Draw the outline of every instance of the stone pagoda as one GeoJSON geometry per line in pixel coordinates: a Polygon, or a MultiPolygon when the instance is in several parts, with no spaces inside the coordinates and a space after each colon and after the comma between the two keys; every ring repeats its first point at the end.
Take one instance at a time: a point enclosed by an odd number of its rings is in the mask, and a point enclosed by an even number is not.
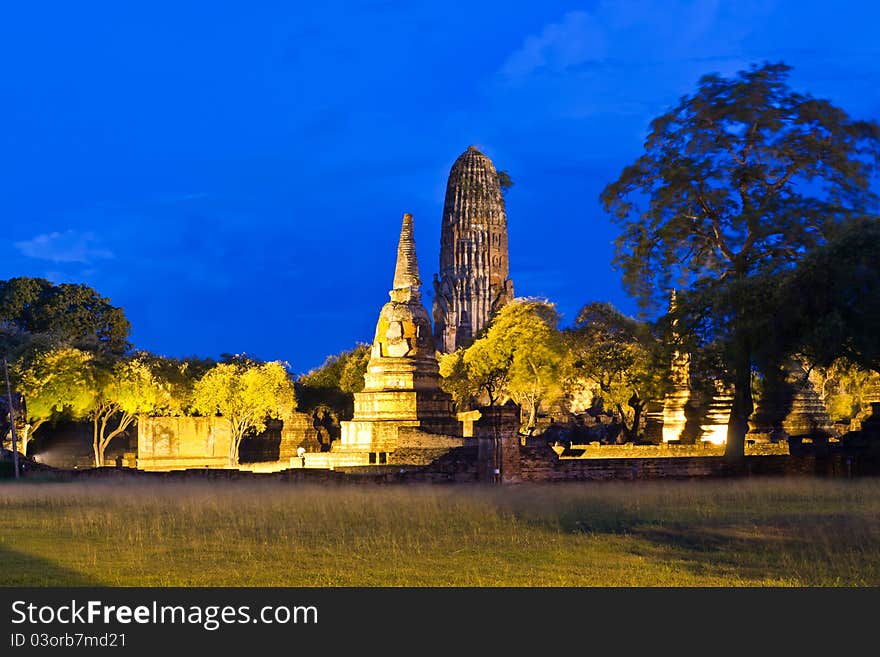
{"type": "Polygon", "coordinates": [[[341,439],[332,447],[333,454],[346,451],[385,454],[403,446],[446,445],[451,447],[460,444],[460,425],[455,418],[451,397],[440,389],[440,376],[429,316],[421,301],[420,284],[414,239],[412,214],[404,214],[391,296],[380,312],[365,379],[364,391],[354,394],[354,415],[351,421],[341,423],[341,439]]]}
{"type": "Polygon", "coordinates": [[[765,381],[764,393],[758,401],[756,410],[750,421],[750,429],[748,437],[756,442],[779,441],[789,437],[796,438],[808,437],[822,439],[837,435],[821,396],[810,379],[809,372],[802,362],[795,359],[790,359],[777,371],[769,373],[765,381]]]}
{"type": "Polygon", "coordinates": [[[440,274],[433,279],[435,296],[433,306],[435,344],[441,352],[448,353],[471,343],[475,334],[486,326],[494,313],[513,298],[513,284],[509,277],[507,218],[497,172],[491,160],[474,146],[470,146],[453,164],[448,180],[441,230],[440,274]]]}
{"type": "MultiPolygon", "coordinates": [[[[711,390],[695,389],[691,371],[691,356],[680,346],[681,338],[677,330],[678,319],[673,319],[671,338],[676,345],[670,368],[671,386],[663,401],[662,416],[662,442],[679,442],[690,443],[699,441],[717,444],[725,444],[727,435],[727,430],[733,399],[730,389],[718,380],[712,381],[711,390]]],[[[670,296],[669,315],[673,314],[677,307],[676,291],[672,289],[670,296]]]]}
{"type": "MultiPolygon", "coordinates": [[[[662,418],[662,442],[677,442],[681,439],[687,423],[686,408],[691,398],[691,386],[690,355],[679,348],[680,336],[677,331],[677,320],[673,320],[672,329],[672,339],[677,345],[672,358],[670,369],[671,386],[663,401],[662,418]]],[[[670,295],[669,314],[672,315],[676,309],[676,291],[672,289],[670,295]]]]}

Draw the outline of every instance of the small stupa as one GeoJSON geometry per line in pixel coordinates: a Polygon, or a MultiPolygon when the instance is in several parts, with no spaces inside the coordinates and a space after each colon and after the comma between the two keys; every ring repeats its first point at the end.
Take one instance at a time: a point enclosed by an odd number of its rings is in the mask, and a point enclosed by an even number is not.
{"type": "Polygon", "coordinates": [[[804,437],[825,438],[836,435],[834,427],[825,405],[824,401],[808,376],[808,372],[802,363],[794,361],[788,364],[789,370],[788,382],[793,390],[790,409],[782,421],[781,427],[790,437],[804,437]]]}
{"type": "Polygon", "coordinates": [[[364,390],[354,395],[354,415],[352,421],[341,422],[341,439],[332,451],[349,450],[363,452],[388,453],[406,444],[424,443],[430,439],[417,440],[418,433],[436,434],[450,437],[460,436],[460,426],[455,417],[451,396],[441,390],[439,370],[429,315],[422,303],[412,215],[404,213],[397,253],[397,259],[390,299],[380,311],[366,374],[364,390]]]}
{"type": "Polygon", "coordinates": [[[718,445],[726,443],[728,426],[733,403],[733,394],[731,388],[716,379],[714,383],[714,391],[709,397],[705,406],[705,411],[700,419],[700,441],[718,445]]]}
{"type": "Polygon", "coordinates": [[[749,438],[758,442],[783,440],[789,437],[816,437],[821,438],[836,435],[834,428],[822,398],[815,388],[802,362],[791,359],[777,371],[769,373],[766,379],[764,394],[759,398],[754,415],[750,419],[749,438]]]}
{"type": "MultiPolygon", "coordinates": [[[[670,368],[671,386],[663,401],[662,418],[662,442],[676,442],[680,440],[687,424],[686,407],[691,399],[690,362],[690,355],[677,347],[673,355],[670,368]]],[[[673,288],[670,295],[669,315],[674,314],[677,305],[676,292],[673,288]]],[[[679,344],[680,337],[677,331],[677,320],[673,320],[672,329],[672,340],[679,344]]]]}

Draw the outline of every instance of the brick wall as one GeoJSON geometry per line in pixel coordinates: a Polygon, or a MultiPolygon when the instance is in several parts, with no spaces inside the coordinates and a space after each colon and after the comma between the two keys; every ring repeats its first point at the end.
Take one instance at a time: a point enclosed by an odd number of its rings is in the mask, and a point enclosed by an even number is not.
{"type": "MultiPolygon", "coordinates": [[[[694,444],[674,444],[664,443],[656,445],[637,445],[633,444],[611,445],[590,444],[586,445],[572,445],[561,450],[561,458],[588,458],[592,459],[607,458],[626,458],[691,457],[724,456],[724,446],[703,442],[694,444]]],[[[745,450],[746,456],[785,455],[789,454],[789,447],[787,441],[778,443],[763,443],[747,444],[745,450]]]]}

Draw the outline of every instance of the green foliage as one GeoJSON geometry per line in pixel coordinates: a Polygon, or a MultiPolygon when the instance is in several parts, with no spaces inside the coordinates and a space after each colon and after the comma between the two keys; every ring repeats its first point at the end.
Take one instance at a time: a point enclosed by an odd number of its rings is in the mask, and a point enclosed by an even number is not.
{"type": "Polygon", "coordinates": [[[13,369],[13,376],[16,381],[16,389],[25,397],[27,413],[26,417],[27,427],[22,436],[22,451],[27,454],[27,444],[42,424],[60,419],[82,419],[89,413],[95,402],[95,383],[90,366],[92,354],[71,348],[63,348],[38,353],[35,357],[13,369]]]}
{"type": "Polygon", "coordinates": [[[325,407],[335,416],[342,419],[350,419],[353,412],[353,393],[363,391],[365,375],[370,356],[370,345],[360,343],[352,349],[327,357],[323,365],[298,378],[296,385],[301,410],[313,412],[322,412],[325,407]]]}
{"type": "Polygon", "coordinates": [[[259,433],[265,430],[267,418],[281,418],[285,412],[294,408],[296,403],[292,381],[285,368],[280,362],[269,362],[261,364],[232,362],[216,364],[195,384],[192,409],[196,412],[207,416],[221,415],[231,423],[232,437],[229,456],[229,465],[234,468],[238,462],[238,452],[241,441],[249,431],[259,433]]]}
{"type": "Polygon", "coordinates": [[[509,174],[506,170],[497,171],[497,178],[498,182],[502,195],[506,197],[509,190],[514,184],[509,174]]]}
{"type": "Polygon", "coordinates": [[[484,337],[478,339],[464,352],[464,362],[474,385],[487,393],[492,404],[506,394],[528,411],[527,429],[534,429],[538,410],[542,404],[549,405],[561,398],[568,365],[568,351],[558,327],[559,315],[552,303],[530,299],[516,299],[502,308],[493,319],[484,337]]]}
{"type": "Polygon", "coordinates": [[[346,393],[353,393],[363,391],[365,382],[365,376],[370,358],[370,345],[365,344],[361,344],[353,350],[346,354],[345,363],[339,381],[339,388],[346,393]]]}
{"type": "Polygon", "coordinates": [[[210,369],[216,364],[212,359],[204,359],[196,357],[189,357],[181,359],[166,357],[140,351],[134,355],[149,368],[157,384],[163,389],[165,396],[165,401],[151,412],[155,415],[177,416],[187,414],[192,406],[195,386],[196,382],[210,369]]]}
{"type": "Polygon", "coordinates": [[[823,379],[822,390],[826,406],[833,421],[848,422],[870,410],[868,401],[880,383],[880,376],[876,373],[861,367],[844,358],[840,358],[827,367],[816,368],[823,379]]]}
{"type": "Polygon", "coordinates": [[[5,323],[0,323],[0,356],[4,357],[11,363],[19,363],[26,364],[42,353],[55,349],[63,348],[67,345],[55,335],[42,333],[33,334],[19,328],[15,324],[5,323]]]}
{"type": "Polygon", "coordinates": [[[121,355],[129,349],[128,337],[131,327],[122,309],[111,305],[109,300],[101,296],[94,289],[82,284],[63,284],[55,285],[45,279],[20,277],[0,282],[0,323],[4,323],[28,334],[49,334],[60,343],[96,353],[121,355]]]}
{"type": "Polygon", "coordinates": [[[733,373],[735,393],[728,442],[728,456],[742,457],[748,418],[753,409],[750,384],[755,341],[748,328],[761,308],[750,303],[762,287],[751,280],[771,277],[792,267],[803,254],[821,244],[841,223],[861,215],[878,201],[869,189],[869,178],[880,158],[880,126],[872,122],[854,121],[831,103],[791,91],[786,83],[789,68],[782,64],[764,64],[726,79],[714,74],[701,78],[696,95],[684,97],[673,110],[653,120],[643,155],[602,192],[602,203],[623,229],[617,241],[616,265],[622,269],[626,288],[648,306],[663,299],[673,285],[688,291],[699,288],[712,312],[698,317],[706,324],[727,334],[728,367],[733,373]]]}
{"type": "Polygon", "coordinates": [[[602,202],[624,229],[617,241],[616,263],[623,269],[626,287],[645,301],[653,294],[662,298],[674,282],[681,286],[708,275],[748,274],[798,260],[800,253],[820,243],[832,226],[862,213],[877,201],[868,186],[873,164],[880,160],[880,126],[872,122],[854,121],[829,102],[793,92],[785,85],[789,67],[782,64],[765,64],[726,80],[715,74],[702,77],[696,95],[685,97],[675,109],[652,121],[644,155],[624,170],[619,179],[603,191],[602,202]]]}
{"type": "MultiPolygon", "coordinates": [[[[439,366],[441,377],[441,388],[452,396],[456,410],[460,412],[469,410],[473,402],[473,398],[480,392],[480,385],[476,379],[477,373],[470,370],[465,361],[465,349],[460,349],[452,353],[439,355],[439,366]]],[[[494,404],[496,399],[490,395],[490,404],[494,404]]]]}
{"type": "Polygon", "coordinates": [[[616,409],[622,421],[627,440],[638,440],[645,407],[649,401],[662,398],[667,384],[668,361],[659,341],[652,334],[650,325],[626,317],[609,304],[596,302],[584,306],[578,314],[575,326],[564,333],[572,356],[572,372],[575,376],[591,380],[596,386],[605,406],[616,409]]]}
{"type": "Polygon", "coordinates": [[[479,338],[463,353],[463,364],[468,378],[475,392],[471,396],[484,392],[490,406],[494,405],[510,394],[510,383],[512,363],[512,350],[504,348],[499,342],[497,332],[493,333],[493,340],[488,337],[488,326],[483,337],[479,338]]]}
{"type": "Polygon", "coordinates": [[[171,387],[158,378],[148,363],[141,356],[115,360],[105,360],[91,359],[88,363],[89,375],[94,383],[94,402],[90,410],[93,426],[93,447],[96,468],[105,465],[105,451],[110,442],[129,428],[137,419],[139,415],[152,415],[171,414],[178,406],[179,400],[175,399],[171,387]]]}
{"type": "Polygon", "coordinates": [[[778,302],[790,310],[775,327],[782,347],[803,354],[812,364],[828,367],[840,357],[863,368],[880,373],[880,288],[880,221],[876,217],[849,222],[836,230],[827,244],[804,256],[796,268],[784,278],[778,294],[778,302]]]}

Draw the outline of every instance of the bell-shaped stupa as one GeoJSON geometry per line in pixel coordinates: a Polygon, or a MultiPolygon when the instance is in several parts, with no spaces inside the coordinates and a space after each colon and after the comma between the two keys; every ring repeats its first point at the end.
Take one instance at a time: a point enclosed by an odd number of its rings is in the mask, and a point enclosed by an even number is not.
{"type": "Polygon", "coordinates": [[[440,389],[439,369],[429,316],[421,301],[419,273],[414,240],[412,215],[405,213],[399,240],[394,278],[389,301],[381,308],[365,379],[364,391],[354,394],[354,415],[351,421],[341,423],[341,439],[333,451],[348,450],[376,453],[391,452],[407,443],[418,442],[417,433],[442,434],[446,436],[460,435],[460,426],[455,418],[451,397],[440,389]],[[402,427],[408,428],[404,433],[410,438],[402,437],[402,427]]]}

